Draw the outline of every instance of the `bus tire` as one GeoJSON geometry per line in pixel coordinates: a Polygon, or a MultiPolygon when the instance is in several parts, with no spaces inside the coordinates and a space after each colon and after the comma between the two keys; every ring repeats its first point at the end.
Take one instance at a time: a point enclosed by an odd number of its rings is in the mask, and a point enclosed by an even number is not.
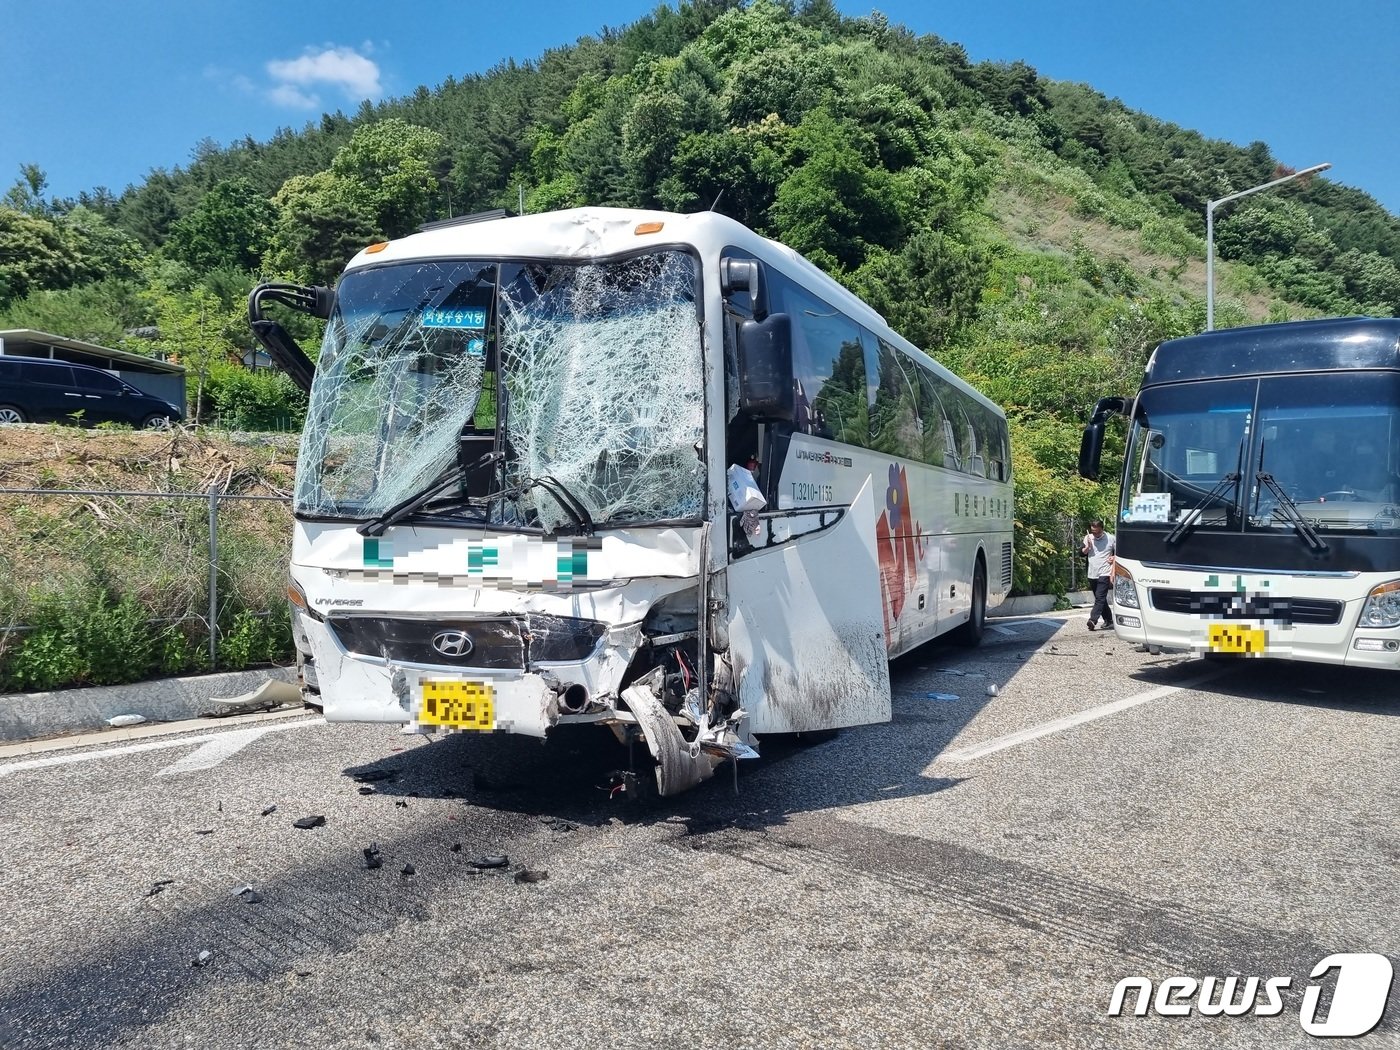
{"type": "Polygon", "coordinates": [[[979,557],[975,568],[972,592],[970,616],[967,622],[955,630],[953,637],[958,644],[968,646],[979,646],[985,632],[986,622],[986,601],[987,589],[985,568],[979,557]]]}

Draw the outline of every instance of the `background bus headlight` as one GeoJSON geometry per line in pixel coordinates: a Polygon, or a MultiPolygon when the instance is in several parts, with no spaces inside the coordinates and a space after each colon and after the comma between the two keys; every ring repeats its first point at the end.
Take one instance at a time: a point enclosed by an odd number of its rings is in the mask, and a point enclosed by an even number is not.
{"type": "Polygon", "coordinates": [[[1368,596],[1362,609],[1358,626],[1368,628],[1379,628],[1400,626],[1400,581],[1393,581],[1374,587],[1368,596]]]}
{"type": "Polygon", "coordinates": [[[1113,586],[1113,602],[1116,606],[1136,609],[1140,607],[1133,578],[1127,570],[1115,564],[1113,586]]]}

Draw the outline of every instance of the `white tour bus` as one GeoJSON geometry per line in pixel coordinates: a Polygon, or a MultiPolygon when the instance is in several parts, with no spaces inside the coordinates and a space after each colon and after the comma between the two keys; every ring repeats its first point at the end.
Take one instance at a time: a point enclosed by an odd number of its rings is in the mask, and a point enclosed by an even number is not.
{"type": "Polygon", "coordinates": [[[290,593],[304,696],[330,719],[412,724],[422,730],[490,730],[544,737],[559,723],[597,723],[649,746],[662,795],[696,784],[724,760],[750,755],[762,734],[817,731],[890,719],[888,658],[951,630],[977,643],[989,605],[1004,599],[1012,583],[1012,492],[1007,424],[998,408],[890,330],[879,315],[796,253],[720,215],[589,208],[509,218],[500,213],[432,224],[416,234],[365,248],[349,265],[335,290],[264,284],[250,295],[250,318],[259,340],[312,395],[298,463],[290,593]],[[329,319],[315,366],[262,307],[271,300],[329,319]]]}
{"type": "Polygon", "coordinates": [[[1324,663],[1393,668],[1400,666],[1400,319],[1343,318],[1220,330],[1161,343],[1151,357],[1135,399],[1103,398],[1084,434],[1079,470],[1086,477],[1098,477],[1105,419],[1120,411],[1130,418],[1121,493],[1112,609],[1119,637],[1145,645],[1230,657],[1276,657],[1324,663]]]}

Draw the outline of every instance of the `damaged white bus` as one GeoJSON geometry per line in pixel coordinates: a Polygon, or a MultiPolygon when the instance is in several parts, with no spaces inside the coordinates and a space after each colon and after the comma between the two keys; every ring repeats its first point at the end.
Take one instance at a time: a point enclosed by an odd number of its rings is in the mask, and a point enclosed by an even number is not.
{"type": "Polygon", "coordinates": [[[408,723],[422,731],[496,731],[543,737],[561,723],[598,723],[625,740],[645,739],[662,796],[696,785],[724,761],[751,755],[763,734],[810,732],[890,719],[888,658],[951,630],[977,643],[989,605],[1004,599],[1012,582],[1012,495],[1008,430],[1001,410],[891,331],[876,313],[796,253],[720,215],[591,208],[508,218],[502,213],[434,224],[411,236],[366,248],[349,264],[336,290],[263,284],[249,296],[252,328],[276,360],[312,393],[297,472],[290,594],[304,697],[332,720],[408,723]],[[329,319],[315,366],[263,306],[274,301],[329,319]]]}

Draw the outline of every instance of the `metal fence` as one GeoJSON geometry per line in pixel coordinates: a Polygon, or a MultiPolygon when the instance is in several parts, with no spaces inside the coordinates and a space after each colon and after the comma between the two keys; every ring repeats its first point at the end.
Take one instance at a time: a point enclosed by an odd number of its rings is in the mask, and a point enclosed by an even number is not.
{"type": "Polygon", "coordinates": [[[250,617],[285,616],[287,571],[292,527],[291,500],[283,496],[234,494],[217,488],[204,492],[174,492],[65,489],[0,488],[0,673],[28,635],[54,619],[57,610],[93,603],[122,603],[173,639],[178,631],[189,646],[207,647],[207,669],[248,662],[243,657],[223,654],[234,620],[246,625],[250,617]]]}

